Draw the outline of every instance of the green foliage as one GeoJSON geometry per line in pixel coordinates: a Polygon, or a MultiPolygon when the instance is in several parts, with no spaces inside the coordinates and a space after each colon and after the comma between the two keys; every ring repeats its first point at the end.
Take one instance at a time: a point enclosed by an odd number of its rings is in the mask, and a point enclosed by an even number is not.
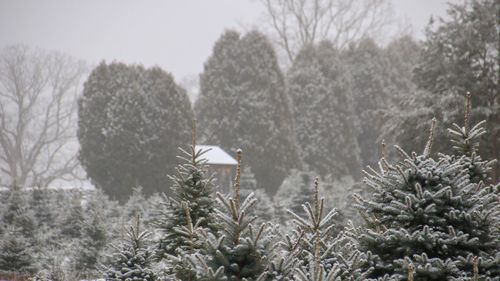
{"type": "Polygon", "coordinates": [[[316,281],[329,280],[335,280],[338,278],[346,278],[353,275],[351,271],[352,263],[355,257],[351,254],[355,252],[347,239],[347,236],[343,236],[343,239],[339,239],[339,235],[333,235],[339,233],[334,229],[339,227],[334,218],[338,215],[336,209],[332,209],[326,213],[325,208],[325,200],[319,197],[319,178],[314,179],[313,205],[308,202],[302,205],[305,216],[300,216],[289,210],[296,228],[294,237],[298,246],[298,256],[303,265],[297,269],[294,276],[299,280],[312,280],[316,281]]]}
{"type": "Polygon", "coordinates": [[[32,240],[34,239],[34,234],[37,225],[34,211],[30,207],[28,200],[29,193],[23,190],[18,187],[13,187],[10,191],[6,206],[3,212],[2,217],[2,223],[8,226],[12,226],[16,228],[21,232],[23,236],[32,240]]]}
{"type": "Polygon", "coordinates": [[[33,243],[25,237],[22,230],[13,226],[10,226],[5,229],[3,234],[0,237],[0,273],[22,273],[20,274],[34,273],[36,269],[35,265],[34,252],[32,251],[33,243]]]}
{"type": "Polygon", "coordinates": [[[79,155],[81,163],[94,184],[105,191],[109,195],[124,202],[132,192],[133,187],[142,186],[146,195],[162,189],[169,182],[165,171],[172,173],[176,164],[176,149],[189,139],[189,123],[193,116],[188,98],[184,90],[175,84],[172,76],[157,67],[145,69],[141,66],[129,66],[119,63],[106,64],[102,62],[91,73],[84,85],[83,93],[78,103],[78,137],[81,147],[79,155]]]}
{"type": "MultiPolygon", "coordinates": [[[[360,200],[359,208],[366,219],[366,225],[369,229],[359,238],[359,249],[364,252],[365,263],[363,267],[368,274],[369,280],[381,280],[387,276],[401,280],[406,279],[408,264],[413,265],[415,280],[462,280],[473,277],[472,257],[479,257],[478,273],[481,280],[495,280],[500,276],[499,267],[500,236],[498,215],[500,211],[498,205],[500,186],[486,185],[471,176],[466,154],[458,157],[440,154],[437,161],[430,157],[430,149],[432,145],[432,133],[423,155],[408,155],[402,149],[398,148],[404,160],[394,165],[389,164],[383,159],[380,165],[380,172],[370,169],[365,180],[372,191],[372,199],[360,200]]],[[[477,141],[470,137],[471,142],[477,141]]]]}
{"type": "Polygon", "coordinates": [[[104,271],[106,280],[115,281],[121,280],[122,281],[133,280],[152,281],[157,280],[155,275],[151,268],[151,264],[153,260],[153,255],[150,249],[150,237],[152,233],[145,231],[141,231],[139,218],[137,217],[136,223],[125,228],[125,237],[120,241],[118,245],[113,245],[115,251],[110,259],[110,264],[106,265],[104,271]]]}
{"type": "Polygon", "coordinates": [[[324,42],[318,45],[308,46],[299,53],[288,74],[288,90],[293,106],[293,119],[295,126],[294,131],[298,144],[301,159],[306,165],[306,169],[317,172],[322,176],[331,175],[335,177],[347,175],[358,176],[360,169],[359,147],[357,141],[357,133],[355,129],[356,121],[354,114],[352,97],[349,93],[349,81],[348,70],[342,61],[340,53],[329,42],[324,42]]]}
{"type": "Polygon", "coordinates": [[[36,222],[38,227],[46,227],[51,228],[55,227],[54,223],[56,220],[55,206],[54,197],[50,193],[55,192],[46,188],[34,188],[31,192],[31,198],[30,203],[35,215],[36,222]]]}
{"type": "MultiPolygon", "coordinates": [[[[426,137],[420,134],[426,121],[434,117],[438,118],[443,124],[436,132],[436,139],[444,139],[447,134],[446,128],[451,127],[453,122],[461,121],[462,113],[458,105],[463,103],[468,92],[472,93],[472,100],[475,106],[471,113],[471,122],[476,123],[482,120],[486,120],[485,128],[489,133],[481,138],[483,142],[481,153],[482,158],[500,159],[498,140],[500,132],[500,111],[499,62],[498,58],[500,37],[498,31],[498,1],[492,0],[474,0],[456,4],[450,4],[446,18],[430,21],[420,55],[414,70],[414,81],[418,87],[418,91],[411,91],[406,97],[407,103],[399,109],[399,114],[393,115],[391,123],[395,123],[388,135],[396,136],[396,143],[404,147],[408,151],[416,151],[426,143],[426,137]]],[[[436,150],[449,155],[453,152],[449,143],[443,141],[436,144],[436,150]]],[[[500,178],[500,164],[492,166],[493,171],[492,178],[497,182],[500,178]]]]}
{"type": "Polygon", "coordinates": [[[101,260],[104,248],[109,241],[108,232],[107,230],[108,226],[105,222],[105,211],[97,198],[100,194],[94,194],[85,210],[86,215],[82,230],[82,234],[80,239],[76,241],[76,250],[74,253],[74,269],[83,276],[92,276],[96,273],[98,264],[101,260]]]}
{"type": "Polygon", "coordinates": [[[144,195],[141,187],[133,188],[132,194],[122,208],[121,220],[125,222],[131,221],[138,216],[141,217],[143,222],[149,222],[150,216],[151,208],[147,199],[144,195]]]}
{"type": "Polygon", "coordinates": [[[202,155],[208,151],[197,150],[193,144],[189,152],[181,149],[183,156],[180,157],[185,163],[178,166],[175,175],[171,177],[173,182],[172,191],[172,196],[166,199],[162,204],[163,207],[154,222],[155,227],[161,232],[161,237],[157,254],[161,259],[169,255],[175,256],[181,252],[189,243],[181,233],[175,228],[179,227],[188,226],[188,221],[192,222],[201,228],[205,228],[211,230],[215,230],[215,219],[213,214],[215,210],[215,201],[213,197],[213,191],[214,187],[212,178],[206,176],[206,160],[202,155]],[[183,204],[187,204],[189,211],[189,218],[183,204]]]}
{"type": "Polygon", "coordinates": [[[220,223],[216,232],[212,233],[208,232],[203,232],[204,238],[203,247],[198,255],[190,259],[197,270],[197,277],[203,280],[212,278],[218,273],[223,272],[228,281],[247,280],[247,281],[256,280],[262,280],[267,273],[270,244],[269,236],[266,235],[267,231],[266,224],[262,224],[260,227],[256,228],[254,224],[256,217],[255,215],[248,215],[258,202],[253,193],[250,193],[242,202],[240,196],[241,164],[241,150],[237,151],[238,164],[233,193],[231,197],[226,197],[219,193],[217,193],[218,204],[221,208],[216,210],[216,218],[220,223]]]}
{"type": "Polygon", "coordinates": [[[361,166],[374,165],[377,163],[379,155],[378,149],[374,149],[374,144],[382,133],[383,117],[384,112],[393,107],[396,100],[394,90],[396,82],[392,80],[391,69],[388,56],[384,53],[384,50],[375,43],[375,41],[369,38],[365,38],[358,42],[346,51],[345,58],[347,66],[352,82],[349,89],[349,93],[353,98],[353,106],[354,116],[351,118],[356,118],[358,123],[356,135],[360,150],[361,166]]]}
{"type": "Polygon", "coordinates": [[[248,152],[248,162],[257,181],[257,186],[264,188],[270,194],[274,193],[290,168],[294,167],[298,162],[293,141],[290,137],[292,133],[290,108],[285,89],[284,78],[277,61],[275,53],[271,44],[265,36],[255,31],[250,32],[241,37],[239,33],[232,31],[226,31],[215,44],[212,54],[206,62],[200,78],[200,95],[196,103],[195,109],[205,143],[217,144],[227,151],[234,151],[238,146],[248,152]]]}
{"type": "MultiPolygon", "coordinates": [[[[265,272],[267,265],[267,249],[265,233],[265,225],[256,228],[251,224],[257,217],[248,215],[249,210],[254,207],[257,201],[251,193],[240,205],[236,199],[231,198],[227,199],[222,195],[217,193],[218,199],[223,209],[217,212],[217,217],[221,222],[220,230],[215,234],[208,233],[205,246],[201,252],[206,255],[207,263],[212,270],[216,271],[222,267],[228,280],[256,280],[261,274],[265,272]]],[[[202,276],[206,273],[202,271],[202,276]]]]}
{"type": "Polygon", "coordinates": [[[62,214],[61,222],[58,228],[61,236],[65,239],[74,239],[81,238],[83,234],[84,224],[85,219],[83,206],[82,205],[82,197],[81,193],[77,192],[69,195],[66,199],[68,201],[67,210],[64,214],[62,214]]]}
{"type": "Polygon", "coordinates": [[[314,191],[311,187],[315,178],[314,173],[305,171],[292,170],[289,176],[285,178],[278,190],[273,198],[273,200],[277,206],[278,214],[281,218],[281,222],[285,224],[290,221],[287,209],[292,211],[299,216],[305,215],[302,205],[305,202],[309,201],[313,196],[314,191]]]}

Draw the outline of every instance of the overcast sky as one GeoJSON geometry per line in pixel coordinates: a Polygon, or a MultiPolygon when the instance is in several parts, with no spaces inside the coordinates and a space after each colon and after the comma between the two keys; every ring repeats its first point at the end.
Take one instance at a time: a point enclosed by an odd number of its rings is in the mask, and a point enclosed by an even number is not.
{"type": "MultiPolygon", "coordinates": [[[[257,0],[162,0],[155,1],[109,0],[0,0],[0,47],[20,43],[64,52],[93,64],[103,59],[109,61],[116,60],[129,63],[140,63],[146,66],[158,65],[170,72],[178,79],[201,72],[203,64],[211,52],[214,43],[226,28],[247,29],[258,25],[262,18],[262,10],[257,0]]],[[[421,38],[423,29],[431,15],[445,15],[447,0],[393,0],[394,13],[400,19],[405,19],[412,24],[416,36],[421,38]]]]}

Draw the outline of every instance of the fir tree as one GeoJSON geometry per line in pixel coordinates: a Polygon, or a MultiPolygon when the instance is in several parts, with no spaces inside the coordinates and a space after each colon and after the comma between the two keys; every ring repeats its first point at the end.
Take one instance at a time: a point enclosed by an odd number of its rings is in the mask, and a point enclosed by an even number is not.
{"type": "Polygon", "coordinates": [[[102,195],[102,193],[92,196],[86,209],[86,215],[82,231],[82,236],[77,242],[76,249],[74,253],[74,269],[82,275],[85,276],[91,276],[95,274],[97,270],[97,266],[100,260],[109,237],[107,229],[104,220],[105,212],[97,200],[97,196],[102,195]]]}
{"type": "Polygon", "coordinates": [[[212,196],[214,187],[212,177],[206,177],[207,166],[203,154],[207,152],[200,149],[196,150],[196,130],[193,125],[193,140],[189,152],[182,149],[180,149],[183,155],[178,157],[186,162],[179,165],[176,169],[176,174],[170,177],[173,182],[172,191],[172,196],[168,198],[162,203],[163,207],[154,222],[155,225],[162,235],[159,243],[159,247],[157,253],[160,259],[168,256],[166,255],[176,256],[189,242],[176,229],[176,227],[188,226],[188,221],[193,222],[201,228],[205,228],[211,231],[215,229],[215,220],[213,215],[215,208],[215,201],[212,196]],[[187,204],[189,211],[189,219],[182,204],[187,204]]]}
{"type": "Polygon", "coordinates": [[[56,217],[55,210],[55,205],[53,201],[52,190],[45,188],[35,187],[31,193],[32,197],[30,202],[31,208],[34,212],[38,228],[39,227],[45,226],[53,229],[55,226],[56,217]]]}
{"type": "Polygon", "coordinates": [[[125,237],[120,241],[118,245],[111,245],[116,250],[110,260],[110,264],[105,267],[104,271],[106,280],[115,281],[121,280],[122,281],[132,280],[151,281],[157,280],[155,275],[151,267],[153,256],[152,251],[149,249],[150,245],[150,239],[151,233],[147,231],[141,231],[139,218],[138,215],[135,224],[125,228],[125,237]]]}
{"type": "MultiPolygon", "coordinates": [[[[380,172],[370,168],[365,180],[367,185],[372,188],[373,198],[366,200],[360,199],[359,208],[365,218],[368,229],[359,239],[359,248],[364,254],[365,261],[363,268],[369,280],[406,280],[410,276],[415,280],[500,280],[500,258],[498,254],[500,249],[498,213],[499,186],[488,185],[475,181],[465,160],[466,156],[457,157],[440,154],[437,161],[431,157],[435,122],[433,122],[430,138],[422,154],[418,155],[414,152],[411,156],[398,148],[404,160],[392,166],[383,158],[380,163],[380,172]],[[413,270],[408,272],[409,264],[413,270]]],[[[470,129],[463,129],[470,134],[461,142],[475,142],[473,135],[479,137],[480,127],[470,129]]]]}
{"type": "Polygon", "coordinates": [[[27,196],[29,193],[19,187],[14,185],[10,191],[9,197],[5,208],[2,216],[2,220],[3,224],[17,228],[23,235],[25,237],[31,240],[31,244],[33,241],[36,228],[36,223],[35,214],[29,205],[27,196]]]}
{"type": "Polygon", "coordinates": [[[185,212],[185,215],[187,220],[186,225],[173,227],[178,236],[184,238],[184,244],[176,251],[177,255],[176,256],[170,255],[166,255],[172,268],[171,271],[178,280],[187,281],[192,281],[197,280],[196,271],[196,263],[191,262],[198,252],[202,247],[202,239],[201,232],[206,230],[199,226],[203,220],[199,219],[195,225],[191,220],[190,208],[186,202],[182,202],[182,206],[185,212]]]}
{"type": "Polygon", "coordinates": [[[80,192],[75,192],[68,195],[66,199],[68,204],[67,211],[62,216],[60,220],[60,224],[59,228],[62,239],[76,239],[82,237],[83,233],[84,223],[85,219],[84,212],[82,205],[82,196],[80,192]]]}
{"type": "Polygon", "coordinates": [[[206,233],[205,243],[200,255],[193,262],[198,269],[197,276],[202,280],[210,280],[217,273],[222,271],[228,281],[247,280],[263,280],[268,266],[269,242],[265,234],[267,230],[264,224],[257,228],[252,224],[256,220],[256,216],[248,215],[258,202],[252,193],[241,202],[240,194],[241,150],[238,150],[237,155],[238,164],[233,193],[232,196],[228,198],[217,192],[217,198],[222,209],[216,211],[217,218],[220,222],[219,230],[215,233],[206,233]]]}
{"type": "Polygon", "coordinates": [[[464,167],[469,170],[469,179],[471,182],[478,183],[482,182],[487,183],[491,182],[491,173],[497,159],[489,161],[483,161],[479,153],[479,141],[481,137],[487,133],[485,127],[485,121],[480,122],[474,126],[470,127],[472,104],[472,95],[468,92],[466,95],[466,102],[464,120],[464,126],[460,126],[455,123],[448,129],[455,154],[459,161],[463,163],[464,167]]]}
{"type": "Polygon", "coordinates": [[[0,273],[9,274],[13,273],[20,274],[26,274],[33,273],[36,271],[34,255],[32,248],[33,245],[31,241],[25,237],[21,229],[13,226],[8,226],[0,237],[0,273]]]}
{"type": "Polygon", "coordinates": [[[319,178],[314,179],[313,205],[308,202],[302,205],[305,215],[304,217],[298,215],[292,211],[289,211],[297,228],[294,236],[296,237],[300,252],[298,256],[302,261],[302,266],[297,269],[294,276],[299,280],[307,280],[316,281],[344,279],[352,275],[351,269],[351,265],[353,257],[350,253],[352,247],[345,237],[334,235],[335,229],[339,227],[334,218],[338,215],[336,209],[332,209],[326,213],[324,204],[325,198],[320,199],[319,188],[319,178]]]}
{"type": "Polygon", "coordinates": [[[287,208],[300,216],[306,215],[305,214],[301,204],[311,199],[315,190],[310,189],[313,184],[315,176],[312,172],[304,171],[292,170],[290,174],[283,182],[274,196],[273,200],[277,206],[278,213],[281,217],[281,221],[284,223],[289,222],[289,215],[286,210],[287,208]]]}

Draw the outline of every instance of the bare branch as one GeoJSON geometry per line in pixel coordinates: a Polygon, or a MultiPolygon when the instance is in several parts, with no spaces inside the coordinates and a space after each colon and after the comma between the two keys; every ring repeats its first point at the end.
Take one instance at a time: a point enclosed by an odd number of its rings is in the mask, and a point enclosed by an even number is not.
{"type": "Polygon", "coordinates": [[[62,54],[46,52],[41,50],[34,50],[24,46],[13,46],[4,48],[0,55],[0,162],[1,172],[9,182],[0,182],[0,184],[9,185],[15,181],[21,186],[45,186],[58,179],[65,178],[74,178],[76,168],[78,168],[76,138],[76,96],[81,85],[81,80],[86,72],[85,64],[62,54]]]}
{"type": "Polygon", "coordinates": [[[325,40],[330,40],[337,47],[341,48],[354,41],[368,35],[375,37],[383,26],[387,25],[390,21],[390,2],[386,0],[309,0],[280,0],[276,1],[270,0],[261,0],[275,37],[276,44],[287,54],[287,58],[292,62],[299,50],[308,45],[325,40]]]}

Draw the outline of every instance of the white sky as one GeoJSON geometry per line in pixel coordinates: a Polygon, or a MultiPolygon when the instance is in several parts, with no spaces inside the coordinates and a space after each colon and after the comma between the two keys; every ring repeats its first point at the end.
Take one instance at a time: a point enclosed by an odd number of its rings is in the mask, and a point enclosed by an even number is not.
{"type": "MultiPolygon", "coordinates": [[[[257,0],[110,0],[0,0],[0,48],[8,45],[21,43],[46,49],[62,51],[94,65],[103,59],[109,61],[116,60],[128,63],[140,63],[146,66],[158,65],[170,72],[179,80],[186,76],[195,75],[202,71],[203,64],[210,54],[214,43],[225,29],[258,26],[261,21],[261,7],[257,0]]],[[[418,37],[422,36],[421,32],[428,21],[430,15],[444,15],[446,9],[445,0],[392,0],[396,17],[405,18],[413,25],[413,29],[418,37]]]]}

